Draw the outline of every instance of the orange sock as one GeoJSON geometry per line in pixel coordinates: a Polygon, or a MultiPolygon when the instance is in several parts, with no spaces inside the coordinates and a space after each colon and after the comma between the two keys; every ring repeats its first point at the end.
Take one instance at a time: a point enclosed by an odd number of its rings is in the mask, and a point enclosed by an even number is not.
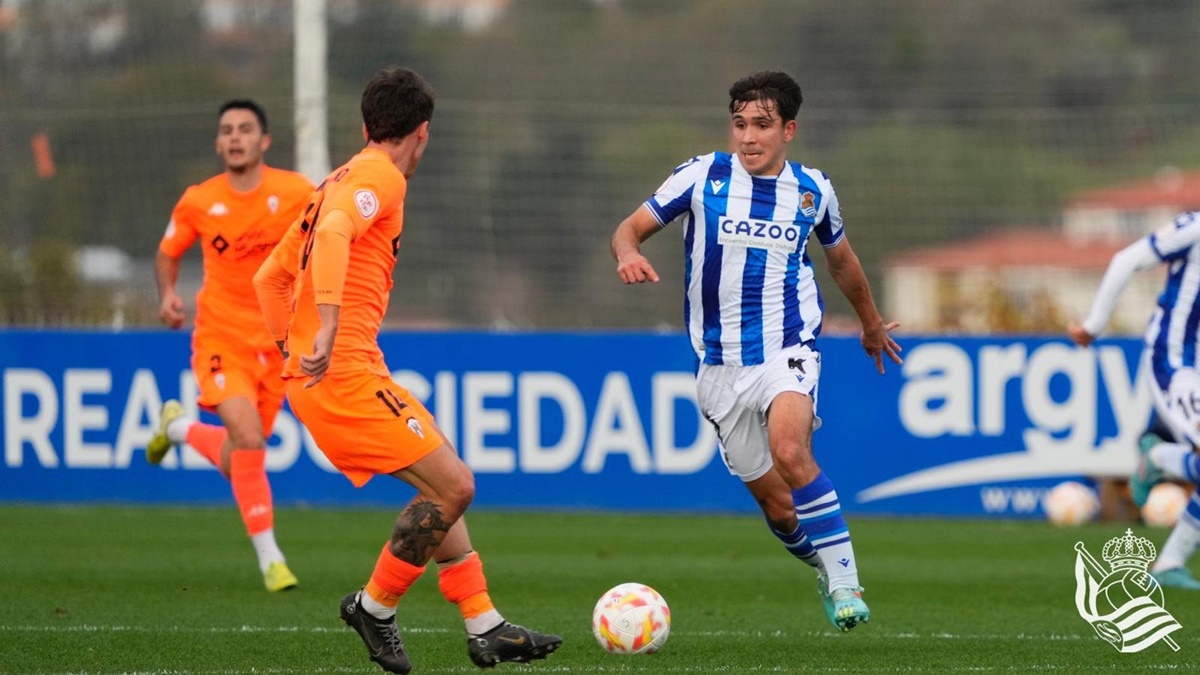
{"type": "Polygon", "coordinates": [[[273,527],[273,512],[271,492],[265,469],[265,449],[243,449],[232,451],[230,462],[230,480],[232,484],[233,493],[249,535],[253,536],[273,527]]]}
{"type": "Polygon", "coordinates": [[[481,560],[478,554],[472,550],[464,559],[445,565],[438,565],[439,587],[446,600],[457,605],[464,619],[475,618],[495,608],[487,591],[487,585],[481,560]]]}
{"type": "Polygon", "coordinates": [[[365,587],[365,592],[375,601],[387,608],[394,609],[398,604],[400,598],[423,573],[425,568],[413,565],[394,556],[391,552],[388,544],[385,543],[371,577],[365,587]]]}
{"type": "Polygon", "coordinates": [[[227,432],[224,427],[197,422],[193,422],[189,427],[186,439],[187,443],[215,466],[220,467],[220,450],[227,437],[227,432]]]}

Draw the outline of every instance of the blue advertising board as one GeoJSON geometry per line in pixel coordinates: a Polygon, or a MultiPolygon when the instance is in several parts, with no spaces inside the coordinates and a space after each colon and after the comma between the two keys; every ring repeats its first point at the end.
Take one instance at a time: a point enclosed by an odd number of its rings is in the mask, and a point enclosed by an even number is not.
{"type": "MultiPolygon", "coordinates": [[[[1134,464],[1134,446],[1150,412],[1149,392],[1137,383],[1140,346],[1135,340],[1107,341],[1083,350],[1054,339],[901,337],[906,363],[878,374],[854,337],[821,337],[823,369],[817,409],[824,423],[813,439],[817,459],[836,484],[845,510],[854,513],[1027,517],[1040,515],[1040,497],[1050,485],[1069,477],[1127,474],[1134,464]]],[[[476,508],[576,509],[755,512],[757,506],[721,461],[714,432],[697,411],[693,378],[694,358],[683,334],[406,332],[383,334],[380,339],[395,379],[424,401],[477,478],[476,508]]],[[[3,395],[0,501],[225,503],[230,488],[194,450],[173,451],[161,467],[147,466],[143,455],[163,399],[178,398],[197,413],[186,334],[159,331],[111,332],[0,331],[0,385],[3,395]]],[[[412,497],[411,488],[384,476],[357,490],[335,470],[286,408],[278,420],[266,460],[277,504],[399,506],[412,497]]]]}

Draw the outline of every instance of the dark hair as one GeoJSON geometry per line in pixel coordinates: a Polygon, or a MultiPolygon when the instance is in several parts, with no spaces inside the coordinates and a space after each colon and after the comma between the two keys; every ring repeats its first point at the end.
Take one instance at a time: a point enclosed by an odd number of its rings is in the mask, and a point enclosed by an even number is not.
{"type": "Polygon", "coordinates": [[[260,125],[263,134],[269,133],[267,117],[265,111],[259,104],[252,100],[248,99],[231,99],[223,103],[219,110],[219,117],[229,110],[234,109],[241,109],[248,110],[254,113],[260,125]]]}
{"type": "Polygon", "coordinates": [[[729,90],[730,99],[729,110],[731,115],[741,111],[750,103],[756,101],[773,103],[784,123],[795,119],[802,102],[801,87],[788,73],[777,71],[760,71],[737,80],[729,90]]]}
{"type": "Polygon", "coordinates": [[[411,133],[422,123],[432,119],[435,95],[431,87],[418,73],[403,67],[393,67],[379,71],[365,87],[361,102],[362,116],[370,141],[380,142],[400,139],[411,133]]]}

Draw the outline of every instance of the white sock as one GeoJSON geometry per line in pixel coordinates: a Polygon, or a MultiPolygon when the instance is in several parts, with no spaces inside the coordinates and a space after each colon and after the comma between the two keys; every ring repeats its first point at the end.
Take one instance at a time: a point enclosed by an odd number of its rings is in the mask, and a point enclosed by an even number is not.
{"type": "Polygon", "coordinates": [[[832,592],[842,588],[856,588],[860,586],[855,559],[851,542],[847,542],[817,550],[822,559],[824,569],[827,575],[828,590],[832,592]]]}
{"type": "Polygon", "coordinates": [[[1163,442],[1153,447],[1149,452],[1149,457],[1151,461],[1170,477],[1183,480],[1188,480],[1185,468],[1185,461],[1192,451],[1190,444],[1163,442]]]}
{"type": "Polygon", "coordinates": [[[476,636],[481,635],[495,628],[504,622],[504,617],[494,608],[474,617],[465,619],[466,632],[472,636],[476,636]]]}
{"type": "Polygon", "coordinates": [[[388,619],[394,617],[396,613],[396,607],[388,607],[378,602],[363,590],[359,592],[359,605],[366,611],[373,616],[380,619],[388,619]]]}
{"type": "Polygon", "coordinates": [[[250,538],[257,554],[260,569],[264,574],[271,563],[280,562],[285,562],[284,556],[281,550],[278,546],[272,529],[268,529],[252,536],[250,538]]]}
{"type": "Polygon", "coordinates": [[[192,424],[194,424],[195,420],[182,416],[169,422],[166,429],[166,434],[169,440],[174,444],[179,445],[185,443],[187,438],[187,434],[192,424]]]}
{"type": "Polygon", "coordinates": [[[1151,571],[1159,572],[1180,567],[1184,567],[1200,543],[1200,526],[1186,511],[1180,518],[1167,540],[1151,571]]]}

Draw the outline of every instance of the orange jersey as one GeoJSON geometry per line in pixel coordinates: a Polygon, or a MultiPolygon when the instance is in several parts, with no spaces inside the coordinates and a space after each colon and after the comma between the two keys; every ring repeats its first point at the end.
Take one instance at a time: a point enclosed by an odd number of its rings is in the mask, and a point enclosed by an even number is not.
{"type": "Polygon", "coordinates": [[[284,367],[284,377],[304,377],[300,369],[299,356],[313,353],[313,340],[321,325],[317,303],[340,305],[338,328],[331,355],[328,373],[367,371],[382,375],[389,374],[377,338],[387,308],[403,221],[403,207],[407,184],[406,179],[384,151],[367,147],[328,176],[314,192],[301,220],[294,224],[272,255],[268,265],[275,265],[295,278],[294,298],[290,323],[287,332],[287,349],[290,355],[284,367]],[[324,292],[314,280],[313,264],[321,255],[318,233],[333,220],[347,224],[345,233],[349,240],[349,255],[344,270],[335,266],[332,270],[341,276],[340,297],[319,295],[324,292]]]}
{"type": "Polygon", "coordinates": [[[253,345],[265,350],[275,350],[251,285],[254,274],[299,214],[314,187],[302,174],[264,166],[262,182],[256,189],[246,192],[235,191],[224,173],[189,188],[179,200],[159,247],[164,254],[178,259],[199,239],[203,256],[203,282],[196,298],[194,345],[212,342],[253,345]]]}

